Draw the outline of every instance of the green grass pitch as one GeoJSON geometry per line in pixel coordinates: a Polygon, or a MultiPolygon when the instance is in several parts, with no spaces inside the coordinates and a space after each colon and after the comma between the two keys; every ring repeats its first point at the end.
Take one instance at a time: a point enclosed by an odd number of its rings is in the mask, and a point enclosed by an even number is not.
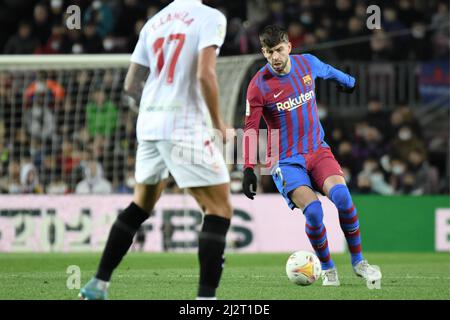
{"type": "MultiPolygon", "coordinates": [[[[370,253],[365,255],[369,262],[380,265],[383,275],[381,290],[369,290],[362,279],[355,276],[351,270],[348,254],[334,254],[333,258],[338,269],[341,282],[341,288],[321,287],[321,280],[308,287],[300,287],[289,282],[285,274],[285,263],[289,254],[245,254],[229,253],[218,294],[219,299],[247,300],[326,299],[450,299],[450,254],[424,253],[370,253]]],[[[78,290],[67,289],[67,267],[76,264],[81,270],[82,285],[93,275],[99,259],[100,253],[43,254],[31,253],[1,253],[0,258],[0,299],[77,299],[78,290]]],[[[156,253],[129,253],[125,258],[113,277],[109,292],[109,299],[134,299],[141,300],[190,299],[195,298],[198,276],[197,258],[195,254],[156,253]]]]}

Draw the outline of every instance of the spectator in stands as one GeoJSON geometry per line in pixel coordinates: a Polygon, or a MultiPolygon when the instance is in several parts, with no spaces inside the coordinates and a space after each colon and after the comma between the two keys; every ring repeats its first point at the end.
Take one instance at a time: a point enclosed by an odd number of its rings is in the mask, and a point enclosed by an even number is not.
{"type": "Polygon", "coordinates": [[[407,170],[400,176],[397,182],[396,189],[396,194],[407,195],[420,195],[420,193],[415,193],[416,180],[415,176],[412,172],[407,170]]]}
{"type": "Polygon", "coordinates": [[[62,176],[60,171],[57,171],[53,176],[53,178],[45,188],[45,192],[48,194],[57,195],[63,195],[68,193],[69,191],[69,187],[67,183],[64,180],[62,176]]]}
{"type": "Polygon", "coordinates": [[[65,175],[70,175],[76,166],[78,165],[80,160],[74,147],[75,144],[67,139],[64,139],[62,143],[61,150],[61,154],[59,158],[59,165],[62,169],[62,173],[65,175]]]}
{"type": "Polygon", "coordinates": [[[43,193],[43,189],[39,181],[37,171],[35,167],[32,163],[28,163],[24,165],[23,165],[20,170],[20,177],[21,193],[43,193]]]}
{"type": "Polygon", "coordinates": [[[65,7],[64,6],[64,0],[50,0],[49,20],[53,22],[55,24],[61,24],[62,22],[62,16],[63,18],[65,12],[64,11],[65,7]]]}
{"type": "Polygon", "coordinates": [[[352,4],[350,0],[335,0],[335,6],[333,14],[334,26],[334,32],[337,38],[340,39],[344,38],[346,36],[348,28],[348,22],[353,14],[353,8],[352,4]]]}
{"type": "Polygon", "coordinates": [[[46,150],[44,155],[43,158],[42,165],[37,167],[39,170],[39,175],[41,182],[44,186],[48,186],[55,178],[55,172],[61,170],[61,167],[59,163],[57,163],[58,154],[58,150],[53,150],[49,149],[51,150],[46,150]]]}
{"type": "Polygon", "coordinates": [[[372,34],[370,39],[370,43],[372,54],[371,60],[376,61],[391,61],[393,56],[393,48],[392,41],[383,29],[375,29],[372,34]]]}
{"type": "Polygon", "coordinates": [[[110,136],[114,131],[116,127],[118,118],[118,108],[113,102],[106,98],[103,89],[99,86],[93,91],[93,98],[91,102],[87,104],[86,111],[86,117],[87,129],[90,137],[94,137],[98,135],[103,136],[110,136]]]}
{"type": "Polygon", "coordinates": [[[39,45],[39,41],[33,36],[31,27],[28,22],[20,22],[17,34],[10,37],[5,46],[3,50],[5,54],[32,54],[39,45]]]}
{"type": "Polygon", "coordinates": [[[33,99],[39,100],[37,102],[43,106],[49,107],[53,108],[55,104],[59,104],[64,99],[65,95],[65,91],[63,87],[56,81],[51,79],[51,77],[43,71],[37,73],[36,80],[32,82],[27,86],[25,90],[24,99],[26,103],[33,102],[33,99]]]}
{"type": "Polygon", "coordinates": [[[6,174],[8,165],[10,158],[10,151],[7,147],[7,142],[5,138],[6,130],[5,124],[3,120],[0,120],[0,177],[4,177],[6,174]]]}
{"type": "Polygon", "coordinates": [[[356,138],[356,142],[354,145],[353,150],[356,156],[360,159],[366,159],[370,157],[377,159],[381,158],[387,151],[387,148],[383,141],[383,137],[379,130],[374,127],[370,126],[365,122],[359,124],[356,129],[357,133],[356,138]]]}
{"type": "Polygon", "coordinates": [[[64,52],[70,53],[73,54],[80,54],[84,53],[83,42],[83,34],[81,30],[75,29],[71,29],[73,30],[67,30],[66,32],[67,36],[67,40],[62,50],[64,52]]]}
{"type": "Polygon", "coordinates": [[[303,27],[299,21],[294,21],[290,22],[287,30],[288,32],[289,41],[291,42],[293,50],[294,49],[300,49],[303,44],[305,40],[305,31],[303,27]]]}
{"type": "Polygon", "coordinates": [[[335,155],[338,161],[341,165],[341,166],[349,168],[351,176],[356,176],[359,171],[360,171],[361,167],[361,159],[357,158],[353,153],[352,146],[350,142],[351,141],[345,140],[338,145],[338,149],[336,154],[335,155]]]}
{"type": "Polygon", "coordinates": [[[39,41],[39,45],[42,45],[46,43],[51,33],[51,27],[52,23],[49,16],[48,8],[45,3],[39,3],[34,7],[33,18],[33,31],[39,41]]]}
{"type": "Polygon", "coordinates": [[[417,138],[409,126],[402,126],[398,132],[398,134],[392,144],[391,153],[392,156],[401,160],[406,163],[409,159],[409,155],[413,150],[417,150],[420,152],[425,153],[425,147],[422,141],[417,138]]]}
{"type": "Polygon", "coordinates": [[[389,177],[391,187],[392,187],[398,195],[399,192],[402,188],[404,178],[407,172],[407,164],[403,161],[400,159],[395,157],[391,157],[390,162],[390,179],[389,177]]]}
{"type": "Polygon", "coordinates": [[[221,55],[237,55],[244,54],[248,52],[248,46],[247,39],[244,28],[242,22],[239,18],[233,18],[227,23],[227,28],[226,37],[223,45],[221,49],[221,55]]]}
{"type": "Polygon", "coordinates": [[[386,182],[383,174],[376,159],[372,158],[369,158],[363,162],[363,170],[358,174],[370,180],[370,190],[377,194],[386,195],[390,195],[394,193],[393,188],[386,182]]]}
{"type": "Polygon", "coordinates": [[[361,194],[369,194],[373,193],[372,191],[372,187],[370,182],[370,178],[367,174],[361,173],[357,175],[357,187],[355,191],[356,193],[361,194]]]}
{"type": "Polygon", "coordinates": [[[97,35],[102,38],[106,36],[111,33],[114,29],[115,24],[113,13],[111,8],[109,4],[102,0],[94,0],[91,5],[86,9],[84,17],[84,24],[93,24],[94,30],[97,35]]]}
{"type": "Polygon", "coordinates": [[[437,12],[433,14],[432,18],[431,27],[436,29],[435,33],[432,37],[433,47],[433,54],[435,58],[440,59],[449,59],[450,54],[449,49],[450,34],[449,25],[450,18],[449,9],[449,5],[447,1],[439,1],[437,8],[437,12]]]}
{"type": "Polygon", "coordinates": [[[428,194],[434,194],[439,193],[439,175],[437,169],[429,164],[422,150],[418,149],[414,149],[409,153],[408,160],[408,167],[410,172],[413,172],[416,178],[413,193],[417,195],[428,194]]]}
{"type": "Polygon", "coordinates": [[[28,134],[34,138],[38,138],[42,140],[46,140],[51,138],[55,132],[55,118],[53,114],[49,108],[45,104],[45,98],[43,94],[38,94],[34,102],[32,107],[24,111],[24,118],[28,134]]]}
{"type": "Polygon", "coordinates": [[[145,24],[145,20],[144,19],[140,19],[135,22],[133,32],[129,34],[131,35],[133,35],[128,37],[127,52],[133,52],[134,49],[139,37],[140,32],[142,28],[145,24]]]}
{"type": "MultiPolygon", "coordinates": [[[[387,32],[396,32],[398,31],[403,30],[407,27],[398,19],[398,14],[396,8],[392,6],[388,6],[382,9],[382,28],[387,32]]],[[[404,38],[401,40],[405,40],[404,38]]]]}
{"type": "Polygon", "coordinates": [[[18,161],[14,159],[11,159],[8,166],[8,171],[9,175],[7,183],[7,192],[11,194],[17,194],[22,192],[22,189],[20,181],[20,174],[21,170],[20,165],[18,161]]]}
{"type": "MultiPolygon", "coordinates": [[[[355,44],[342,46],[337,48],[339,55],[340,59],[351,60],[369,60],[371,55],[370,47],[368,41],[362,41],[355,44]],[[359,53],[355,57],[355,52],[359,53]]],[[[363,37],[368,35],[367,29],[364,23],[365,20],[355,16],[354,16],[349,19],[345,36],[345,38],[354,38],[363,37]]]]}
{"type": "Polygon", "coordinates": [[[268,8],[267,15],[265,19],[260,25],[264,26],[269,24],[280,25],[278,26],[286,27],[287,22],[288,20],[287,13],[285,10],[284,6],[285,6],[283,1],[279,0],[270,0],[269,3],[268,8]]]}
{"type": "Polygon", "coordinates": [[[10,160],[10,151],[7,147],[5,136],[6,130],[5,124],[3,120],[1,119],[2,113],[0,110],[0,193],[6,193],[8,189],[8,187],[7,189],[8,183],[7,174],[8,164],[10,160]]]}
{"type": "Polygon", "coordinates": [[[67,97],[62,104],[62,107],[55,110],[55,116],[56,120],[57,132],[59,136],[64,137],[72,136],[75,131],[75,120],[78,117],[76,111],[74,102],[72,101],[72,97],[67,97]]]}
{"type": "Polygon", "coordinates": [[[83,40],[82,45],[83,49],[83,53],[93,54],[95,53],[99,53],[103,52],[102,38],[98,35],[96,29],[96,25],[93,23],[89,23],[83,27],[83,40]]]}
{"type": "Polygon", "coordinates": [[[136,183],[134,175],[134,167],[132,167],[127,170],[125,178],[121,177],[119,184],[115,192],[122,194],[132,194],[136,183]]]}
{"type": "Polygon", "coordinates": [[[66,42],[68,41],[66,35],[64,26],[60,24],[53,24],[50,37],[40,46],[35,50],[35,54],[54,54],[69,53],[67,49],[68,46],[66,42]]]}
{"type": "MultiPolygon", "coordinates": [[[[376,128],[380,132],[384,132],[388,123],[389,123],[391,115],[389,111],[384,111],[381,101],[377,98],[371,98],[368,103],[368,109],[367,107],[368,112],[366,116],[367,123],[371,126],[376,128]]],[[[383,138],[387,139],[390,137],[386,134],[383,138]]]]}
{"type": "Polygon", "coordinates": [[[85,178],[76,185],[75,193],[80,194],[108,194],[112,192],[112,187],[111,183],[107,180],[103,178],[103,170],[100,163],[96,161],[87,161],[84,171],[85,178]]]}
{"type": "Polygon", "coordinates": [[[410,0],[399,0],[397,3],[398,9],[398,15],[401,21],[409,28],[413,25],[413,23],[422,19],[422,14],[415,8],[415,4],[410,0]]]}
{"type": "Polygon", "coordinates": [[[124,0],[122,5],[120,9],[120,14],[117,23],[115,27],[115,35],[122,37],[127,37],[131,35],[135,32],[135,24],[137,21],[146,19],[145,9],[141,5],[138,0],[124,0]]]}

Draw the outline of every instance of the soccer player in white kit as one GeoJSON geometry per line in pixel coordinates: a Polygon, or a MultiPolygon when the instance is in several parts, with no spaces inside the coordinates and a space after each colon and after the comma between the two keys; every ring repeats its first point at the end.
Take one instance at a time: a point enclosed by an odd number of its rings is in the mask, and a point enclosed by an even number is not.
{"type": "Polygon", "coordinates": [[[138,143],[135,176],[137,183],[134,190],[133,201],[117,218],[111,229],[96,275],[80,290],[80,297],[87,299],[106,299],[108,286],[112,273],[128,250],[139,227],[149,216],[165,185],[164,181],[170,172],[180,188],[188,188],[205,214],[199,238],[198,254],[200,269],[200,275],[197,299],[214,299],[221,276],[224,260],[225,239],[232,215],[232,208],[230,203],[229,176],[222,154],[205,134],[209,132],[208,116],[214,128],[225,137],[227,128],[219,112],[219,94],[215,68],[217,55],[225,37],[226,29],[226,18],[221,12],[205,5],[199,0],[175,0],[159,12],[144,25],[132,56],[124,86],[125,92],[139,103],[139,114],[137,124],[137,135],[138,143]],[[186,161],[180,164],[176,156],[180,152],[193,152],[196,159],[202,161],[186,161]]]}

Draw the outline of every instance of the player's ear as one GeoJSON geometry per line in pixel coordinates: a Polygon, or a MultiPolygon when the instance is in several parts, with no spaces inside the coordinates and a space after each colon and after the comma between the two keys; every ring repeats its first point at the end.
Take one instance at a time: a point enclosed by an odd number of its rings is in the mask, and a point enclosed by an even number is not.
{"type": "Polygon", "coordinates": [[[261,51],[264,57],[268,56],[267,55],[267,49],[265,47],[261,47],[261,51]]]}
{"type": "Polygon", "coordinates": [[[291,42],[288,42],[287,46],[288,44],[288,54],[290,54],[292,50],[292,46],[291,42]]]}

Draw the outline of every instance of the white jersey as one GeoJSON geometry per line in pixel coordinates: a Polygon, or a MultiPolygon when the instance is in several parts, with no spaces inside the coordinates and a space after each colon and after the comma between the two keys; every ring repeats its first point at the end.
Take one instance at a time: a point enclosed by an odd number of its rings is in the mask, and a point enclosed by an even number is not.
{"type": "Polygon", "coordinates": [[[146,22],[140,34],[139,39],[130,61],[149,67],[150,73],[144,87],[141,99],[137,127],[137,140],[169,140],[178,139],[208,130],[209,116],[209,111],[203,98],[200,86],[196,76],[199,53],[202,49],[213,45],[218,47],[217,54],[224,40],[226,31],[226,18],[220,11],[204,5],[199,0],[175,0],[146,22]]]}

